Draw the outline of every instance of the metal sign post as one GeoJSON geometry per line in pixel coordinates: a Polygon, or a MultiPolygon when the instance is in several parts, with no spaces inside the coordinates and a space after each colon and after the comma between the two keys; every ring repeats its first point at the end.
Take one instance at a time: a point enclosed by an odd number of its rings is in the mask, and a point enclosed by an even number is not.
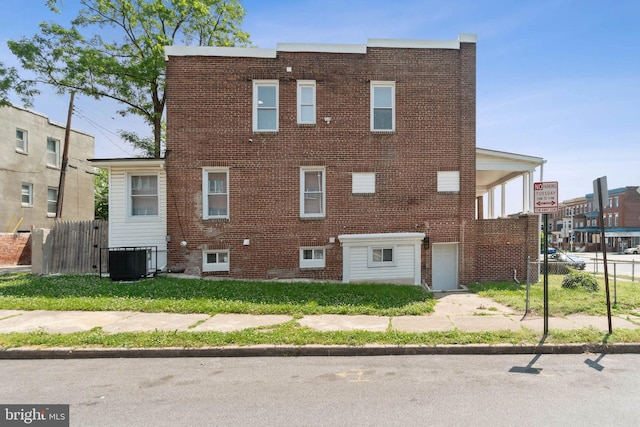
{"type": "Polygon", "coordinates": [[[599,219],[601,235],[601,247],[603,254],[604,271],[606,295],[608,326],[609,334],[612,334],[612,326],[611,309],[609,285],[608,275],[607,256],[605,235],[605,231],[603,211],[603,197],[608,198],[608,194],[606,176],[593,181],[595,198],[597,197],[599,212],[599,219]]]}
{"type": "Polygon", "coordinates": [[[534,213],[543,213],[544,233],[544,256],[543,254],[544,266],[544,327],[543,334],[546,338],[548,334],[549,300],[548,293],[548,241],[547,234],[548,214],[558,212],[558,182],[538,182],[534,184],[534,213]]]}

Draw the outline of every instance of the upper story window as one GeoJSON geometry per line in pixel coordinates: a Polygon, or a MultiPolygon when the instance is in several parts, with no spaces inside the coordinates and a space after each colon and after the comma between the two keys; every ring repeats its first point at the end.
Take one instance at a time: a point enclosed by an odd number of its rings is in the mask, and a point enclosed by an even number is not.
{"type": "Polygon", "coordinates": [[[325,169],[322,167],[302,167],[300,171],[301,186],[300,199],[300,213],[301,217],[312,217],[321,218],[325,216],[325,169]]]}
{"type": "Polygon", "coordinates": [[[21,192],[21,205],[24,207],[32,207],[33,205],[33,184],[29,183],[22,183],[21,192]]]}
{"type": "Polygon", "coordinates": [[[370,173],[352,173],[352,194],[375,194],[375,182],[376,174],[372,172],[370,173]]]}
{"type": "Polygon", "coordinates": [[[48,167],[60,168],[60,141],[52,138],[48,138],[47,141],[46,163],[48,167]]]}
{"type": "Polygon", "coordinates": [[[131,175],[129,180],[130,210],[130,216],[134,217],[143,216],[158,216],[158,175],[131,175]]]}
{"type": "Polygon", "coordinates": [[[437,171],[437,192],[460,192],[460,176],[459,171],[437,171]]]}
{"type": "Polygon", "coordinates": [[[278,131],[278,118],[279,114],[278,101],[278,91],[279,85],[277,80],[255,80],[253,83],[253,132],[274,132],[278,131]]]}
{"type": "Polygon", "coordinates": [[[229,202],[228,179],[228,168],[207,168],[203,170],[203,219],[229,219],[229,202]]]}
{"type": "Polygon", "coordinates": [[[617,196],[615,197],[614,198],[614,207],[617,208],[619,207],[619,197],[617,196]]]}
{"type": "Polygon", "coordinates": [[[299,80],[297,83],[297,124],[316,124],[316,82],[313,80],[299,80]]]}
{"type": "Polygon", "coordinates": [[[57,213],[57,205],[58,189],[53,187],[49,187],[47,191],[47,217],[55,217],[57,213]]]}
{"type": "Polygon", "coordinates": [[[16,129],[16,151],[23,153],[27,153],[28,151],[28,132],[24,130],[20,129],[16,129]]]}
{"type": "Polygon", "coordinates": [[[370,121],[371,131],[395,131],[395,82],[389,81],[371,81],[371,102],[370,121]]]}

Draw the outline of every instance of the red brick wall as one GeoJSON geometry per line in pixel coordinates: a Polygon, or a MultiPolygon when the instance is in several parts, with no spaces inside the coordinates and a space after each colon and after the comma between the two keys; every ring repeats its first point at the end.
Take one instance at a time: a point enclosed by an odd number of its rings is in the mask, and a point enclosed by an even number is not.
{"type": "Polygon", "coordinates": [[[539,245],[538,241],[539,235],[538,215],[529,215],[516,218],[477,220],[478,234],[478,243],[476,247],[477,282],[500,281],[508,281],[513,279],[515,269],[519,280],[523,283],[526,279],[527,263],[527,256],[532,261],[536,261],[539,256],[539,245]]]}
{"type": "MultiPolygon", "coordinates": [[[[369,48],[367,54],[344,54],[279,52],[277,58],[171,57],[167,63],[167,148],[172,152],[167,159],[168,198],[169,266],[197,273],[202,264],[202,248],[230,248],[231,272],[223,275],[252,278],[303,277],[340,280],[342,276],[342,250],[336,236],[341,234],[425,231],[432,241],[461,241],[461,282],[475,281],[475,103],[475,43],[462,43],[461,50],[369,48]],[[229,166],[230,221],[202,220],[202,167],[229,166]],[[279,82],[279,130],[276,134],[252,133],[252,80],[276,78],[279,82]],[[300,167],[310,165],[326,167],[326,218],[301,220],[299,211],[300,167]],[[396,132],[381,134],[370,132],[370,80],[396,81],[396,132]],[[296,125],[296,80],[316,80],[316,125],[296,125]],[[298,249],[302,245],[326,246],[326,269],[300,272],[298,249]],[[377,172],[375,195],[351,195],[351,172],[377,172]],[[438,194],[436,190],[437,171],[460,171],[461,191],[457,194],[438,194]],[[251,244],[244,247],[242,240],[250,238],[251,244]],[[189,242],[186,248],[179,246],[182,240],[189,242]],[[332,117],[326,124],[323,117],[332,117]]],[[[423,249],[423,260],[430,259],[430,250],[423,249]]]]}
{"type": "Polygon", "coordinates": [[[31,265],[31,237],[30,233],[0,233],[0,265],[31,265]]]}

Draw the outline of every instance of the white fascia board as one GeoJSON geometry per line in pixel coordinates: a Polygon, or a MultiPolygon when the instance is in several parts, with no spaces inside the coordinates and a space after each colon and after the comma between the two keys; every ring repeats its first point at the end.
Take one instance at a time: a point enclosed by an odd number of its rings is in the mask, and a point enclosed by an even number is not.
{"type": "Polygon", "coordinates": [[[305,52],[328,53],[343,53],[366,54],[367,45],[358,44],[325,44],[303,43],[278,43],[276,50],[280,52],[305,52]]]}
{"type": "Polygon", "coordinates": [[[456,40],[417,40],[395,39],[368,39],[367,47],[382,48],[398,48],[421,49],[453,49],[458,50],[460,47],[460,41],[456,40]]]}
{"type": "Polygon", "coordinates": [[[167,61],[170,56],[209,56],[232,57],[274,58],[276,58],[276,49],[270,49],[235,47],[199,46],[165,46],[165,58],[167,61]]]}
{"type": "Polygon", "coordinates": [[[165,164],[165,159],[132,158],[123,158],[121,159],[88,159],[92,166],[104,169],[109,169],[113,167],[131,169],[151,168],[152,169],[163,169],[165,164]]]}
{"type": "Polygon", "coordinates": [[[411,232],[405,233],[384,233],[362,234],[351,234],[339,235],[338,238],[342,246],[358,246],[370,244],[393,243],[418,243],[422,241],[426,235],[425,233],[411,232]]]}

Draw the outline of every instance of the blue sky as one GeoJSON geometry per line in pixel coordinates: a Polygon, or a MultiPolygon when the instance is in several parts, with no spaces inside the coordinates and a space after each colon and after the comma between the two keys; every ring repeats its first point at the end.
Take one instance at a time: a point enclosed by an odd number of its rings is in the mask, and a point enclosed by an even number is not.
{"type": "MultiPolygon", "coordinates": [[[[591,193],[593,179],[607,175],[609,189],[640,184],[640,2],[633,0],[611,2],[576,0],[412,0],[383,1],[379,0],[324,1],[248,0],[242,2],[247,14],[242,27],[249,33],[254,47],[274,48],[278,42],[336,43],[366,43],[368,38],[389,38],[439,40],[455,40],[460,32],[477,34],[477,147],[542,157],[547,160],[544,170],[544,181],[558,181],[561,201],[591,193]]],[[[150,135],[138,119],[116,116],[117,105],[107,101],[98,102],[80,97],[76,102],[78,113],[73,120],[73,127],[96,135],[96,157],[130,157],[134,151],[115,135],[116,129],[129,128],[150,135]]],[[[25,2],[4,6],[0,21],[0,61],[13,66],[14,62],[5,41],[36,33],[38,22],[54,18],[40,0],[27,0],[31,5],[29,15],[23,14],[25,2]]],[[[68,98],[48,94],[37,99],[33,108],[60,123],[65,123],[68,98]]],[[[519,191],[522,181],[515,181],[508,187],[519,191]]],[[[509,211],[520,210],[518,201],[509,211]]],[[[66,1],[71,6],[78,2],[66,1]]]]}

